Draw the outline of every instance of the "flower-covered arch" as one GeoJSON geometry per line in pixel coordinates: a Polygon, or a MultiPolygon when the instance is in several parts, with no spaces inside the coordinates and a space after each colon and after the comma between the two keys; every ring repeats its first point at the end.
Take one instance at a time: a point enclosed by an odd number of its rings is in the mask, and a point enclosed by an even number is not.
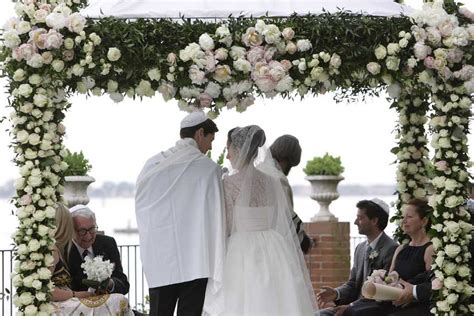
{"type": "Polygon", "coordinates": [[[21,0],[16,5],[17,17],[8,21],[3,34],[3,68],[9,82],[13,144],[21,177],[15,183],[17,192],[15,203],[20,224],[14,236],[16,264],[13,280],[16,291],[14,301],[21,314],[50,314],[51,308],[48,299],[52,285],[48,268],[52,262],[51,250],[53,239],[55,204],[62,199],[64,170],[62,138],[66,131],[62,121],[69,105],[66,97],[73,93],[100,95],[107,94],[117,103],[125,97],[152,97],[158,92],[166,100],[176,100],[181,109],[205,108],[210,117],[216,117],[224,108],[243,111],[254,102],[255,96],[272,97],[278,95],[288,98],[336,91],[338,101],[366,94],[376,95],[386,89],[399,115],[397,130],[398,147],[393,150],[397,157],[398,210],[394,220],[400,220],[400,206],[412,197],[430,197],[430,204],[434,207],[432,233],[436,252],[433,269],[442,286],[435,292],[432,312],[439,315],[466,314],[474,311],[467,301],[472,292],[468,262],[471,255],[468,250],[472,227],[466,205],[469,161],[467,143],[474,85],[474,14],[450,0],[429,3],[411,17],[374,17],[342,12],[279,18],[230,18],[215,22],[184,19],[180,21],[147,19],[125,20],[110,18],[87,20],[78,11],[86,5],[87,0],[21,0]],[[428,133],[425,127],[428,121],[434,155],[434,170],[429,175],[428,133]],[[426,192],[430,180],[433,190],[426,192]]]}

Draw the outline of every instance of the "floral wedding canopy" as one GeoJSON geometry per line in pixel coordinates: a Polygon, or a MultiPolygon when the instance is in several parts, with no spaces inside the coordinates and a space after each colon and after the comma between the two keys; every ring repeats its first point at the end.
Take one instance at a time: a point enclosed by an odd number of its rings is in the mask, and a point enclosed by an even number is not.
{"type": "MultiPolygon", "coordinates": [[[[243,111],[254,102],[255,96],[272,97],[278,95],[289,99],[335,91],[337,100],[350,100],[359,95],[376,95],[386,90],[399,114],[397,133],[398,146],[392,150],[397,158],[398,208],[412,197],[427,197],[433,208],[431,234],[436,253],[432,269],[442,285],[434,291],[432,313],[442,315],[464,315],[474,312],[467,300],[473,291],[469,283],[471,273],[468,263],[471,255],[468,250],[472,227],[466,205],[469,161],[467,143],[474,85],[474,14],[451,0],[428,2],[419,13],[389,1],[363,0],[357,9],[351,0],[344,6],[354,13],[338,9],[334,1],[322,1],[329,11],[306,14],[305,8],[316,1],[300,1],[306,6],[298,7],[298,1],[285,1],[286,6],[266,6],[280,1],[238,1],[240,5],[269,11],[269,15],[256,18],[240,16],[240,12],[229,17],[216,9],[202,10],[209,1],[192,1],[195,17],[208,11],[206,19],[157,19],[155,13],[148,19],[137,18],[136,12],[151,12],[150,1],[94,1],[86,9],[87,0],[22,0],[15,3],[17,16],[7,22],[3,30],[2,65],[9,82],[12,130],[15,161],[20,170],[20,177],[15,183],[17,194],[14,198],[20,225],[14,235],[16,261],[13,283],[16,288],[14,303],[23,315],[48,315],[53,307],[49,304],[51,253],[54,231],[55,204],[62,200],[64,170],[68,167],[63,161],[64,112],[70,107],[66,97],[74,93],[108,95],[118,103],[125,97],[151,97],[158,93],[166,100],[174,100],[183,111],[203,107],[211,118],[225,109],[243,111]],[[430,162],[427,149],[429,139],[435,155],[430,162]],[[119,11],[134,19],[106,17],[102,14],[121,16],[119,11]],[[86,20],[85,14],[99,18],[86,20]]],[[[176,7],[176,1],[163,1],[159,3],[170,12],[176,7]]],[[[219,5],[231,5],[231,1],[221,1],[219,5]]],[[[399,210],[394,220],[402,218],[399,210]]]]}

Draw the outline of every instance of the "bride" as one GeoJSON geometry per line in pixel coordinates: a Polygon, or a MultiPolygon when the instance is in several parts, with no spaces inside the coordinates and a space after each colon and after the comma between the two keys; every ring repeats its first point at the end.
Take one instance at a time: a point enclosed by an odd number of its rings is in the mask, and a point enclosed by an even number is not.
{"type": "Polygon", "coordinates": [[[288,204],[275,167],[269,153],[259,149],[265,142],[265,133],[259,126],[247,126],[229,131],[227,144],[228,150],[227,157],[230,161],[233,169],[230,176],[224,178],[224,189],[226,208],[228,239],[226,256],[223,265],[223,273],[222,284],[218,285],[210,283],[207,288],[204,309],[207,315],[248,315],[252,316],[277,315],[315,315],[317,308],[310,279],[292,222],[288,204]]]}

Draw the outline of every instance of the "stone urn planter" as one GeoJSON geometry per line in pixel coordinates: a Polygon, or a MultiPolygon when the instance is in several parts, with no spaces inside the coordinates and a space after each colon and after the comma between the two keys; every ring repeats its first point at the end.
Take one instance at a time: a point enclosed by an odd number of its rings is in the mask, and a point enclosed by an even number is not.
{"type": "Polygon", "coordinates": [[[66,202],[68,207],[70,208],[76,205],[81,204],[86,205],[90,201],[87,191],[88,186],[96,180],[92,177],[88,176],[65,176],[65,187],[64,198],[66,202]]]}
{"type": "Polygon", "coordinates": [[[312,222],[325,221],[338,221],[337,217],[332,214],[329,209],[329,205],[332,201],[337,199],[339,197],[339,193],[337,191],[337,186],[340,181],[344,179],[344,177],[337,175],[309,175],[304,178],[309,181],[311,185],[312,191],[310,197],[318,202],[320,206],[319,212],[312,217],[311,220],[312,222]]]}

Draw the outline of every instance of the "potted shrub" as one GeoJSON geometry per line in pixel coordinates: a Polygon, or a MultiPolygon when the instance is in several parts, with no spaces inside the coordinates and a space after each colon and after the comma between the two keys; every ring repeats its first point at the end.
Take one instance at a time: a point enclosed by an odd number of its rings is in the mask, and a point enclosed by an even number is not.
{"type": "Polygon", "coordinates": [[[89,176],[88,173],[92,167],[87,159],[83,155],[82,151],[78,153],[76,152],[72,153],[68,150],[66,150],[66,154],[63,160],[67,163],[68,167],[65,172],[65,187],[64,198],[69,208],[81,203],[85,205],[89,202],[89,198],[87,194],[87,189],[90,184],[96,180],[89,176]]]}
{"type": "Polygon", "coordinates": [[[340,157],[334,157],[327,153],[321,157],[316,157],[307,162],[304,172],[308,175],[304,178],[310,182],[312,189],[311,198],[317,201],[320,206],[319,212],[313,216],[312,221],[337,221],[337,219],[329,210],[329,204],[340,196],[337,190],[337,186],[340,181],[344,179],[341,175],[344,170],[340,157]]]}

